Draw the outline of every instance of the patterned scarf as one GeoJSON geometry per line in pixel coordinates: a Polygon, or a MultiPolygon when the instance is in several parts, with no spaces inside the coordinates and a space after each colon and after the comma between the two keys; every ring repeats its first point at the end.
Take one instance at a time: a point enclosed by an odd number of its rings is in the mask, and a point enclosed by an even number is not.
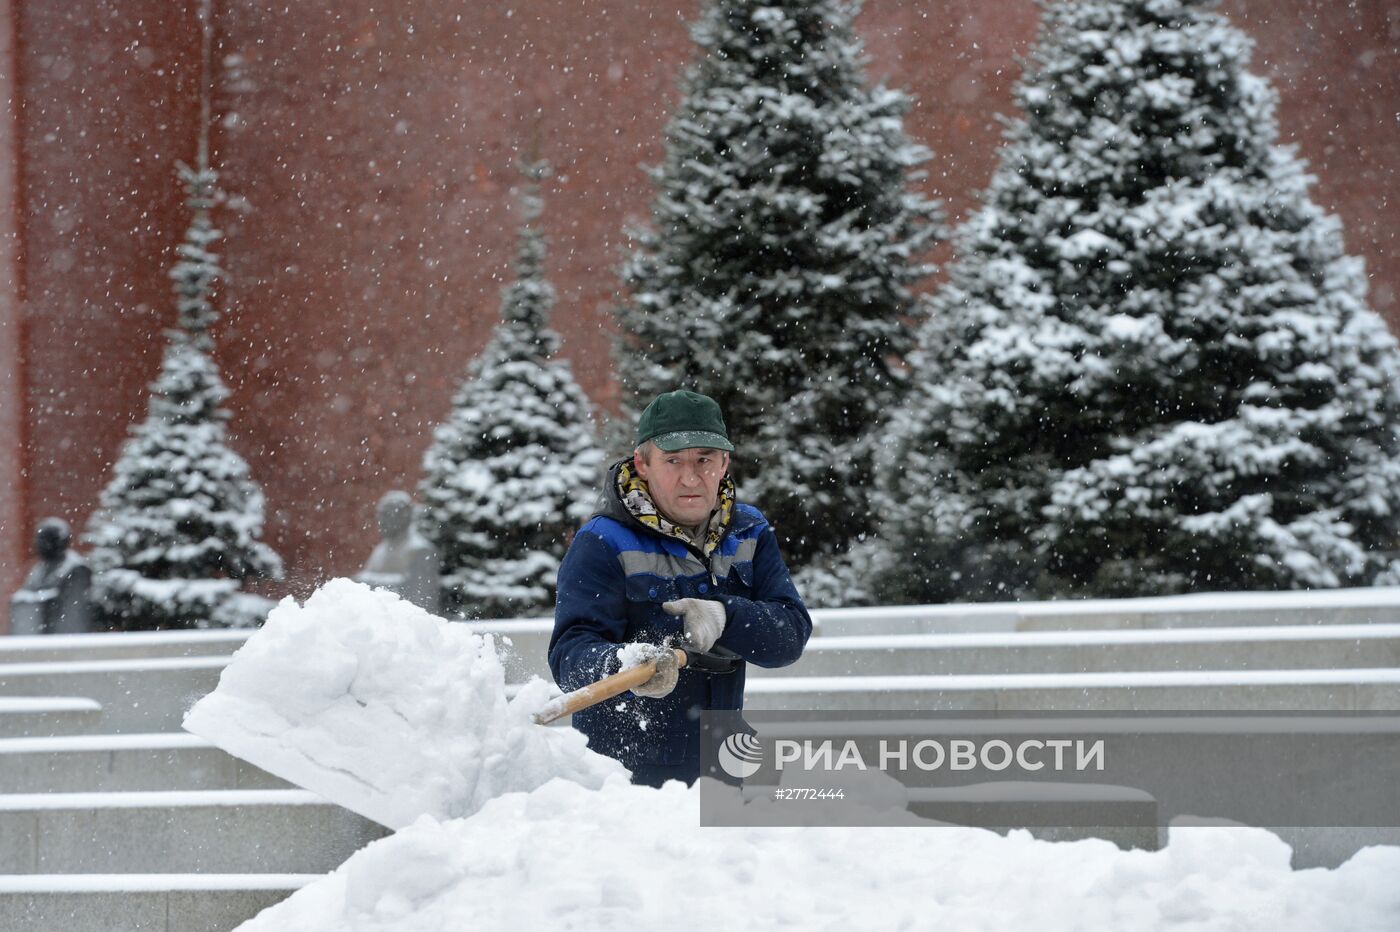
{"type": "MultiPolygon", "coordinates": [[[[636,474],[632,461],[623,461],[618,471],[616,483],[619,497],[630,513],[646,526],[687,543],[694,543],[688,533],[659,513],[650,494],[646,481],[636,474]]],[[[709,519],[702,550],[707,557],[714,551],[730,526],[735,502],[735,485],[727,473],[720,485],[716,512],[709,519]]]]}

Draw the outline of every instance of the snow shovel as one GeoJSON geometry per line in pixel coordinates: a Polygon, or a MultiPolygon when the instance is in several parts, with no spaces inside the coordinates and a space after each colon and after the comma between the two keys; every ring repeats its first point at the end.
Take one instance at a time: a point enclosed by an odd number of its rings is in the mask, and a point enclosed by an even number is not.
{"type": "MultiPolygon", "coordinates": [[[[562,717],[605,701],[649,680],[657,672],[654,660],[612,675],[551,700],[533,718],[537,724],[548,724],[562,717]]],[[[707,673],[716,674],[732,673],[738,667],[740,656],[724,647],[714,647],[711,651],[703,652],[681,647],[672,649],[677,658],[678,668],[689,666],[707,673]]]]}

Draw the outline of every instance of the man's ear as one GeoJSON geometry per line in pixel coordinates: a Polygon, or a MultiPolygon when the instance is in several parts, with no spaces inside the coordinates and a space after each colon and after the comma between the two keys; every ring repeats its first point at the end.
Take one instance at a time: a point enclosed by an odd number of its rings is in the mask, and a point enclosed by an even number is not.
{"type": "Polygon", "coordinates": [[[634,470],[639,478],[646,480],[646,471],[647,467],[644,459],[639,450],[634,450],[633,461],[634,470]]]}

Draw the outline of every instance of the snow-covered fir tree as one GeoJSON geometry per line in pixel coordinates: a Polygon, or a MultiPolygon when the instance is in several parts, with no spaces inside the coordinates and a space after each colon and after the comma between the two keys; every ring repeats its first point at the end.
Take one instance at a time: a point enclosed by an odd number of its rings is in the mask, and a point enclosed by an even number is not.
{"type": "Polygon", "coordinates": [[[692,33],[702,52],[683,80],[683,99],[666,129],[664,162],[651,172],[657,188],[648,229],[637,232],[637,249],[623,271],[631,297],[619,310],[618,376],[632,416],[659,392],[688,387],[718,400],[742,460],[755,463],[752,475],[735,466],[745,497],[764,508],[795,567],[828,558],[871,525],[868,504],[873,430],[902,397],[906,382],[895,360],[913,345],[907,319],[917,304],[910,287],[932,270],[922,261],[940,229],[938,207],[911,187],[929,153],[904,135],[905,94],[866,82],[861,47],[851,27],[857,6],[844,0],[711,0],[692,33]]]}
{"type": "Polygon", "coordinates": [[[445,610],[469,617],[501,617],[546,612],[552,607],[558,566],[575,528],[589,515],[596,497],[602,462],[587,397],[574,379],[568,361],[556,358],[560,337],[546,326],[556,297],[544,274],[545,240],[535,225],[542,211],[538,185],[548,170],[542,162],[524,166],[528,183],[522,199],[525,216],[512,283],[502,290],[502,320],[455,395],[449,417],[437,428],[424,460],[420,530],[441,552],[445,610]]]}
{"type": "Polygon", "coordinates": [[[282,565],[278,555],[261,541],[264,499],[244,460],[226,445],[227,410],[221,407],[229,394],[211,357],[213,342],[210,331],[220,315],[211,300],[212,286],[220,272],[212,246],[221,236],[210,220],[217,177],[201,157],[199,168],[179,167],[193,218],[170,273],[177,296],[178,325],[170,331],[159,374],[152,384],[146,419],[131,430],[86,535],[95,572],[94,597],[110,625],[123,628],[178,628],[256,622],[247,616],[248,599],[240,591],[243,580],[281,577],[282,565]]]}
{"type": "Polygon", "coordinates": [[[1208,590],[1334,587],[1391,578],[1400,517],[1400,363],[1394,338],[1367,305],[1361,264],[1344,253],[1339,221],[1311,202],[1306,168],[1292,149],[1277,144],[1276,94],[1247,68],[1251,43],[1200,0],[1070,0],[1048,7],[1037,48],[1016,93],[1025,117],[1012,125],[984,204],[958,232],[958,257],[911,360],[921,382],[897,430],[883,471],[885,598],[916,600],[1079,594],[1114,595],[1208,590]]]}

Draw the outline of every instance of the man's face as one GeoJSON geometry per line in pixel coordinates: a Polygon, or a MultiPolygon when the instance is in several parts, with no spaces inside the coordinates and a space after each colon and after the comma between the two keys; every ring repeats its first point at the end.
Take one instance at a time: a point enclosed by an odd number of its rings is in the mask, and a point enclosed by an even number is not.
{"type": "Polygon", "coordinates": [[[634,466],[639,476],[646,481],[653,500],[661,514],[676,524],[689,527],[706,521],[717,503],[720,484],[729,467],[729,456],[727,452],[704,448],[694,448],[669,453],[658,449],[651,450],[649,463],[641,454],[634,455],[634,466]]]}

